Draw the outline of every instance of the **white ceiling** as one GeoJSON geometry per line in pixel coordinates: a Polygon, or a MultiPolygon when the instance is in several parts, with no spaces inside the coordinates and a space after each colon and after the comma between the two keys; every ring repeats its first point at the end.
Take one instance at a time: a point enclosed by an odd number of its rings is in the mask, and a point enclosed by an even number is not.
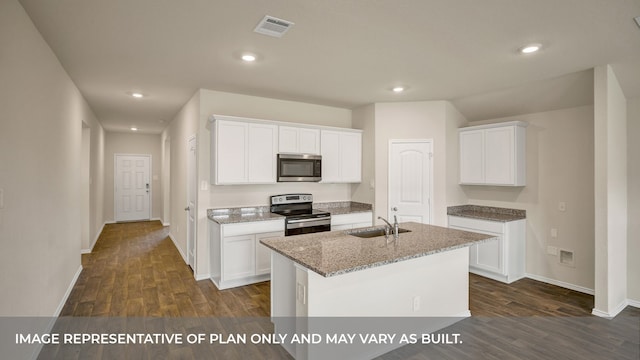
{"type": "Polygon", "coordinates": [[[640,0],[303,0],[54,0],[19,0],[107,130],[120,131],[136,125],[144,132],[159,133],[198,88],[202,88],[350,108],[374,102],[431,100],[451,100],[469,120],[475,120],[593,103],[591,67],[612,63],[627,98],[640,97],[640,29],[632,19],[640,14],[640,0]],[[254,27],[266,14],[295,22],[294,27],[281,39],[253,33],[254,27]],[[537,54],[525,56],[517,54],[518,47],[531,42],[543,43],[544,49],[537,54]],[[242,63],[238,58],[244,50],[258,54],[258,62],[251,64],[242,63]],[[126,94],[137,90],[148,96],[137,101],[126,94]],[[394,85],[405,85],[409,89],[401,94],[391,93],[394,85]]]}

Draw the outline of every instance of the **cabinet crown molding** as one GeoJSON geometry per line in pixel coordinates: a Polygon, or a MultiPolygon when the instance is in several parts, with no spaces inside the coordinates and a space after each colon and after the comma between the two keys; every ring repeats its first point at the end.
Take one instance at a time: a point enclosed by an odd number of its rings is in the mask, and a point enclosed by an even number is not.
{"type": "Polygon", "coordinates": [[[218,120],[231,121],[236,121],[269,124],[281,126],[295,127],[304,128],[324,130],[346,131],[351,132],[355,132],[362,133],[364,130],[358,129],[337,127],[304,123],[289,122],[283,121],[279,121],[245,117],[225,115],[213,114],[208,119],[209,123],[213,123],[218,120]]]}
{"type": "Polygon", "coordinates": [[[510,121],[506,122],[503,122],[487,124],[477,125],[472,125],[464,127],[457,129],[460,131],[464,131],[477,130],[493,128],[509,126],[515,126],[522,127],[526,128],[528,125],[528,123],[524,121],[510,121]]]}

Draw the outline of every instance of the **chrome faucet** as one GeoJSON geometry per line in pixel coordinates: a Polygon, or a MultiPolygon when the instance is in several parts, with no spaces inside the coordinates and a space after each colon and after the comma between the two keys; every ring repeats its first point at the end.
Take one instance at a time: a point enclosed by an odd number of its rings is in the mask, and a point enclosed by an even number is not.
{"type": "Polygon", "coordinates": [[[385,232],[388,234],[393,228],[393,232],[394,240],[397,240],[399,236],[399,225],[397,221],[397,217],[398,216],[394,215],[394,223],[393,225],[387,221],[387,220],[380,216],[378,216],[378,219],[380,219],[384,221],[388,226],[385,226],[385,232]]]}

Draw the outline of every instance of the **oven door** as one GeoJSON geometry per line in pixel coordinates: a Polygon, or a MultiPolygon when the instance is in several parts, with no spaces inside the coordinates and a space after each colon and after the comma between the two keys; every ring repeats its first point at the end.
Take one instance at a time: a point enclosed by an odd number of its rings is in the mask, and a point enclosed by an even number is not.
{"type": "Polygon", "coordinates": [[[277,163],[277,168],[278,182],[317,182],[321,180],[321,155],[297,154],[278,154],[277,163]]]}
{"type": "Polygon", "coordinates": [[[331,227],[330,223],[331,221],[330,217],[326,217],[322,218],[298,219],[285,219],[285,236],[289,236],[296,235],[326,231],[330,231],[331,227]]]}

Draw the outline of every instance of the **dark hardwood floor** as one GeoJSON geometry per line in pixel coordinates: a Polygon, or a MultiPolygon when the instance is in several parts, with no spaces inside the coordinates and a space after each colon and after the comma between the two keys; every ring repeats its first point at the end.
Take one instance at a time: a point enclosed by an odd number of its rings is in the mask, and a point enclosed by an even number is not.
{"type": "MultiPolygon", "coordinates": [[[[640,309],[628,307],[613,321],[590,316],[593,305],[593,296],[528,279],[520,280],[509,285],[471,274],[470,279],[470,309],[473,316],[445,330],[461,333],[466,345],[458,346],[407,346],[384,355],[384,359],[522,359],[557,359],[562,358],[589,359],[638,359],[640,352],[640,309]]],[[[269,282],[220,291],[209,280],[195,281],[191,270],[184,262],[168,235],[168,230],[157,221],[106,225],[92,252],[82,256],[83,270],[64,307],[61,316],[70,317],[119,317],[218,318],[269,317],[270,287],[269,282]]],[[[257,352],[249,356],[279,358],[283,353],[270,354],[257,352]]],[[[200,358],[196,353],[190,353],[179,358],[200,358]]],[[[246,357],[234,353],[225,358],[246,357]]]]}

